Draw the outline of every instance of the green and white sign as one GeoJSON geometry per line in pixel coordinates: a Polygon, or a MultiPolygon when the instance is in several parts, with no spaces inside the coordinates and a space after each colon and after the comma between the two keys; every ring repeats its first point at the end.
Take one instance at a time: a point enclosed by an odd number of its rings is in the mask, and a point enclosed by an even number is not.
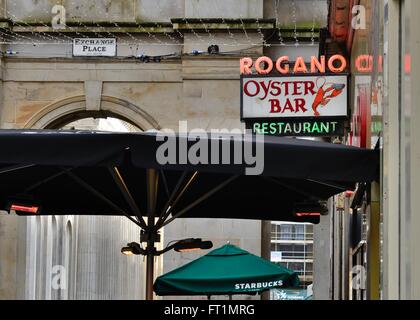
{"type": "Polygon", "coordinates": [[[270,290],[270,299],[273,300],[311,300],[313,296],[309,294],[308,290],[302,289],[301,290],[297,289],[274,289],[270,290]]]}
{"type": "Polygon", "coordinates": [[[348,76],[344,74],[336,75],[297,74],[285,76],[273,76],[241,75],[241,120],[245,123],[247,128],[252,130],[256,134],[287,136],[328,137],[344,135],[345,124],[348,119],[348,76]]]}
{"type": "Polygon", "coordinates": [[[274,135],[283,136],[312,136],[310,137],[319,136],[340,136],[344,134],[344,120],[336,119],[329,120],[317,119],[302,119],[304,120],[296,119],[271,119],[267,120],[255,120],[247,122],[247,128],[252,130],[254,134],[274,135]]]}

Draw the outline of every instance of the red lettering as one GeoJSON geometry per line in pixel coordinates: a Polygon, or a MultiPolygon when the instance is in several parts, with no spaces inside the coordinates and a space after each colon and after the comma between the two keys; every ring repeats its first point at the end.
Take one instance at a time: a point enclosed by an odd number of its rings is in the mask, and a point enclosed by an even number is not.
{"type": "Polygon", "coordinates": [[[284,90],[284,95],[287,96],[289,95],[289,85],[293,82],[283,82],[284,90]]]}
{"type": "Polygon", "coordinates": [[[334,55],[329,59],[328,63],[328,67],[330,71],[334,73],[338,73],[342,72],[346,69],[347,65],[347,61],[346,60],[343,56],[339,55],[334,55]],[[335,61],[339,61],[340,62],[340,66],[339,67],[335,67],[334,64],[335,61]]]}
{"type": "Polygon", "coordinates": [[[355,65],[358,72],[364,73],[368,73],[373,71],[373,56],[365,55],[362,55],[358,56],[355,62],[355,65]]]}
{"type": "Polygon", "coordinates": [[[302,57],[298,57],[296,60],[293,71],[295,73],[307,73],[308,71],[305,63],[303,58],[302,57]]]}
{"type": "Polygon", "coordinates": [[[293,83],[294,91],[293,90],[293,95],[301,95],[302,93],[303,92],[299,91],[301,82],[297,82],[297,81],[293,83]]]}
{"type": "Polygon", "coordinates": [[[250,74],[252,73],[251,68],[253,64],[253,62],[251,58],[248,57],[240,59],[240,70],[241,74],[250,74]]]}
{"type": "MultiPolygon", "coordinates": [[[[280,74],[287,74],[292,71],[294,73],[325,73],[327,65],[330,72],[337,73],[343,72],[347,66],[347,61],[344,56],[336,54],[329,58],[328,63],[326,63],[326,58],[323,54],[319,58],[311,55],[310,62],[308,60],[309,69],[303,57],[297,57],[292,70],[291,69],[289,63],[289,56],[281,56],[274,62],[270,57],[264,56],[258,58],[254,64],[251,58],[247,57],[240,59],[240,70],[241,74],[252,74],[252,68],[254,65],[256,73],[264,75],[271,73],[275,67],[280,74]]],[[[366,59],[364,56],[362,59],[366,59]]]]}
{"type": "Polygon", "coordinates": [[[301,98],[297,98],[299,99],[295,99],[295,103],[296,107],[295,109],[295,113],[299,112],[299,109],[301,109],[301,111],[305,113],[308,110],[305,107],[305,100],[301,98]]]}
{"type": "Polygon", "coordinates": [[[269,92],[269,90],[271,86],[272,81],[271,79],[268,83],[268,85],[266,85],[265,81],[260,81],[260,85],[262,88],[264,92],[264,96],[260,99],[262,100],[266,99],[267,96],[269,92]]]}
{"type": "Polygon", "coordinates": [[[272,89],[270,93],[273,96],[279,96],[281,93],[281,87],[280,89],[281,82],[277,81],[273,81],[271,87],[272,89]]]}
{"type": "Polygon", "coordinates": [[[323,55],[319,58],[321,58],[321,61],[318,60],[315,56],[311,56],[311,73],[317,73],[315,72],[325,73],[325,56],[323,55]]]}
{"type": "Polygon", "coordinates": [[[251,80],[247,82],[246,81],[244,88],[244,92],[247,96],[252,97],[254,97],[258,95],[260,91],[260,89],[259,85],[256,81],[252,80],[251,80]],[[255,93],[253,94],[251,94],[248,87],[250,83],[254,84],[255,88],[255,93]]]}
{"type": "Polygon", "coordinates": [[[314,89],[315,87],[315,83],[311,81],[306,81],[304,82],[305,88],[305,95],[308,95],[310,92],[312,95],[316,95],[314,94],[316,93],[314,89]]]}
{"type": "Polygon", "coordinates": [[[291,103],[290,99],[287,99],[287,100],[282,112],[283,113],[287,110],[292,111],[290,112],[294,112],[294,109],[291,103]]]}
{"type": "Polygon", "coordinates": [[[270,99],[269,101],[271,104],[271,109],[270,113],[280,113],[281,111],[280,101],[276,99],[270,99]]]}
{"type": "Polygon", "coordinates": [[[282,56],[284,57],[280,57],[276,62],[276,67],[277,71],[281,73],[282,74],[287,74],[289,71],[290,70],[289,65],[287,62],[283,68],[281,63],[286,62],[290,59],[289,58],[288,56],[282,56]]]}
{"type": "Polygon", "coordinates": [[[273,67],[273,61],[268,57],[264,56],[262,57],[261,57],[256,60],[255,67],[256,71],[260,74],[268,74],[272,71],[273,67]],[[263,62],[265,65],[262,69],[261,65],[263,62]]]}

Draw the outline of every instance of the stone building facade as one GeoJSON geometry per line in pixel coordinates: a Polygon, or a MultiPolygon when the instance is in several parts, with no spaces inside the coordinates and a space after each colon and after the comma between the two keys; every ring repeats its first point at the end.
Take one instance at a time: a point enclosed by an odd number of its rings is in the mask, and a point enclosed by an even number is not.
{"type": "MultiPolygon", "coordinates": [[[[239,71],[239,58],[244,56],[279,55],[318,55],[318,29],[326,25],[327,1],[239,0],[129,0],[72,0],[0,0],[0,32],[2,56],[0,60],[0,125],[1,129],[20,128],[61,128],[74,121],[85,118],[117,118],[128,122],[140,130],[169,128],[179,130],[179,121],[188,120],[188,129],[197,128],[243,128],[240,118],[239,71]],[[72,53],[72,38],[117,38],[117,55],[113,57],[75,57],[72,53]],[[219,54],[207,54],[210,45],[218,45],[219,54]]],[[[140,231],[123,218],[85,217],[49,217],[24,219],[0,213],[0,299],[144,299],[144,262],[142,258],[127,258],[120,255],[119,250],[126,242],[138,241],[140,231]],[[51,291],[51,268],[56,264],[66,266],[67,290],[51,291]]],[[[180,219],[164,229],[163,243],[178,239],[197,237],[212,240],[217,247],[228,241],[256,254],[261,254],[261,222],[236,220],[180,219]]],[[[198,257],[195,253],[181,254],[170,252],[158,264],[157,273],[166,272],[198,257]]]]}

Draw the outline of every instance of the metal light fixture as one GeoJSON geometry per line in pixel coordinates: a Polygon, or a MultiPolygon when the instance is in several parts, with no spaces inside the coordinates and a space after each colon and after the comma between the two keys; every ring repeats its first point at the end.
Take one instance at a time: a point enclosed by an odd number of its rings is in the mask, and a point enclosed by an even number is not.
{"type": "Polygon", "coordinates": [[[219,46],[217,45],[210,45],[208,48],[208,54],[212,55],[219,54],[220,50],[219,51],[219,46]]]}
{"type": "Polygon", "coordinates": [[[192,239],[187,239],[179,241],[178,242],[174,244],[174,250],[178,252],[183,252],[200,250],[204,250],[209,249],[213,247],[213,243],[210,241],[204,241],[203,242],[201,238],[190,238],[192,239]]]}
{"type": "Polygon", "coordinates": [[[39,213],[39,207],[37,206],[31,206],[19,204],[13,204],[10,206],[10,210],[17,212],[27,213],[31,214],[35,214],[39,213]]]}
{"type": "Polygon", "coordinates": [[[8,209],[9,213],[13,212],[18,215],[36,215],[40,213],[41,211],[41,207],[38,201],[35,199],[29,196],[23,195],[19,195],[10,199],[9,198],[8,209]]]}
{"type": "MultiPolygon", "coordinates": [[[[201,250],[205,250],[209,249],[213,247],[213,243],[210,241],[204,241],[200,238],[188,238],[190,239],[185,239],[177,241],[173,244],[168,246],[164,249],[159,251],[154,251],[154,255],[157,256],[161,255],[173,249],[178,252],[183,252],[201,250]]],[[[127,243],[127,246],[121,249],[121,253],[127,256],[140,255],[148,255],[147,251],[142,248],[140,244],[135,242],[127,243]]]]}
{"type": "Polygon", "coordinates": [[[130,242],[132,243],[128,243],[126,247],[124,247],[121,249],[121,253],[127,256],[130,256],[144,254],[144,251],[139,244],[135,242],[130,242]]]}
{"type": "Polygon", "coordinates": [[[329,210],[327,205],[326,202],[322,201],[309,201],[311,202],[296,203],[294,211],[294,215],[297,217],[320,216],[328,215],[329,210]]]}

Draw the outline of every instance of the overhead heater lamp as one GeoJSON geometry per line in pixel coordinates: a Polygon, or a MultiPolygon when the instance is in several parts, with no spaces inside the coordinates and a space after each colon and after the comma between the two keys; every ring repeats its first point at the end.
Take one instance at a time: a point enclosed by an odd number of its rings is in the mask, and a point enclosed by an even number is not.
{"type": "Polygon", "coordinates": [[[188,239],[182,240],[178,242],[174,245],[174,250],[177,252],[187,252],[201,250],[205,250],[209,249],[213,247],[213,243],[210,241],[204,241],[203,242],[201,238],[191,238],[193,239],[188,239]]]}
{"type": "Polygon", "coordinates": [[[301,212],[294,214],[298,217],[317,217],[321,216],[321,213],[319,212],[301,212]]]}
{"type": "Polygon", "coordinates": [[[40,207],[36,206],[32,206],[20,204],[11,204],[10,209],[10,211],[34,214],[40,213],[39,212],[40,207]]]}
{"type": "Polygon", "coordinates": [[[128,243],[126,247],[124,247],[121,249],[121,253],[127,256],[131,256],[136,255],[145,254],[144,250],[141,248],[140,244],[135,242],[130,242],[132,243],[128,243]]]}

